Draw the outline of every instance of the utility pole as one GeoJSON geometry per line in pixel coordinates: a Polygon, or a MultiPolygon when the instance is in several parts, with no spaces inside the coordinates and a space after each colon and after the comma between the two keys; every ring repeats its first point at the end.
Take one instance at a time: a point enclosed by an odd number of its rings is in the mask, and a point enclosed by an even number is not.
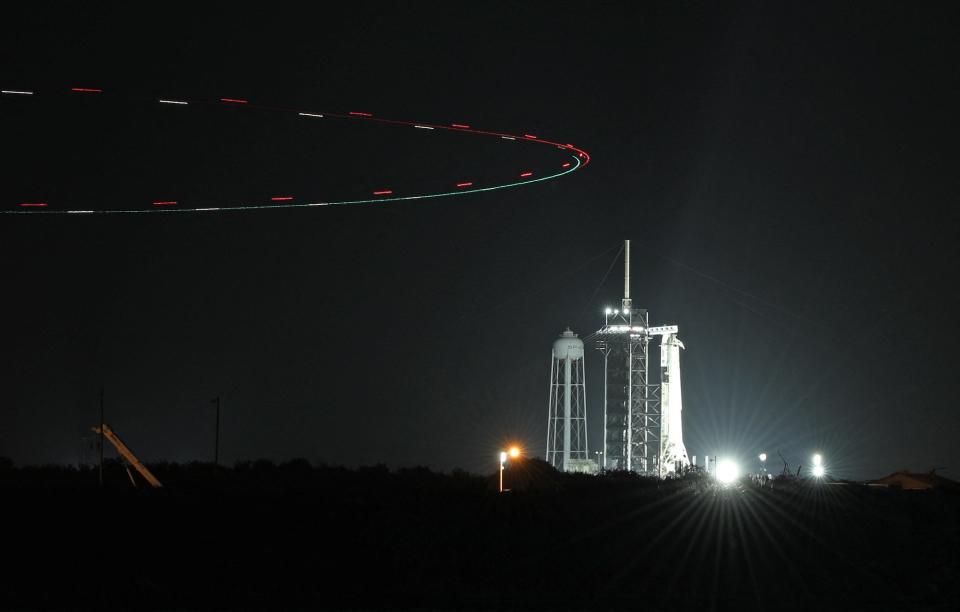
{"type": "Polygon", "coordinates": [[[104,390],[101,386],[100,395],[100,421],[99,444],[99,483],[101,487],[103,484],[103,463],[104,441],[104,390]]]}
{"type": "Polygon", "coordinates": [[[214,460],[215,468],[219,468],[219,450],[220,428],[220,398],[218,395],[212,402],[216,404],[215,434],[215,445],[214,460]]]}

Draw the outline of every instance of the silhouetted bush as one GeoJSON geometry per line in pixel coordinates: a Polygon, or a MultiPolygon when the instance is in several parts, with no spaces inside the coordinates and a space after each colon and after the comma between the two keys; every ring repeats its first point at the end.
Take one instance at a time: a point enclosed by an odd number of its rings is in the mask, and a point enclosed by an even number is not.
{"type": "Polygon", "coordinates": [[[772,488],[743,485],[724,487],[696,474],[663,482],[615,472],[596,477],[561,473],[536,458],[512,461],[504,475],[511,492],[502,495],[491,489],[499,474],[439,473],[420,466],[391,471],[382,465],[351,469],[292,460],[276,465],[269,461],[240,462],[231,468],[202,463],[150,465],[165,488],[132,487],[123,463],[109,460],[104,468],[105,487],[98,487],[98,469],[55,466],[0,468],[0,492],[7,526],[3,552],[14,562],[0,577],[0,608],[279,609],[464,608],[704,610],[709,609],[951,609],[960,601],[960,496],[948,492],[916,493],[785,479],[772,488]]]}

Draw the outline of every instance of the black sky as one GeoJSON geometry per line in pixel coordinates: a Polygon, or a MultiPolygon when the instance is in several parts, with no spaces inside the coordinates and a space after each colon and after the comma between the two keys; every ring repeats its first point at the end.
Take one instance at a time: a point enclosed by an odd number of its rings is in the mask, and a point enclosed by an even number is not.
{"type": "MultiPolygon", "coordinates": [[[[624,238],[634,239],[634,302],[650,309],[652,322],[681,325],[686,443],[691,454],[782,452],[795,462],[818,449],[846,476],[870,476],[900,468],[960,470],[956,339],[958,67],[957,15],[950,5],[902,3],[843,4],[459,3],[288,4],[243,11],[233,5],[33,4],[4,11],[0,86],[40,90],[90,84],[136,96],[240,97],[296,107],[369,111],[401,119],[455,121],[553,137],[591,151],[591,166],[558,181],[490,194],[389,205],[202,215],[0,217],[4,277],[0,452],[20,463],[76,462],[82,434],[97,418],[98,390],[106,387],[107,419],[146,460],[207,460],[212,454],[212,396],[223,397],[225,460],[304,457],[319,463],[412,465],[487,470],[504,440],[517,439],[543,452],[551,339],[567,325],[584,336],[600,326],[602,307],[621,298],[621,265],[600,285],[624,238]]],[[[145,184],[234,194],[273,181],[301,190],[340,190],[384,177],[398,184],[427,180],[436,163],[458,170],[505,163],[501,156],[454,139],[439,145],[405,133],[356,137],[341,130],[305,132],[268,117],[238,117],[236,127],[126,117],[81,126],[102,139],[89,155],[78,151],[63,122],[0,99],[5,161],[0,198],[8,208],[23,185],[25,151],[45,165],[27,180],[52,190],[80,177],[77,160],[128,150],[145,179],[104,161],[103,177],[138,199],[145,184]],[[188,167],[171,167],[170,151],[192,155],[188,167]]],[[[600,442],[600,360],[588,353],[591,441],[600,442]]]]}

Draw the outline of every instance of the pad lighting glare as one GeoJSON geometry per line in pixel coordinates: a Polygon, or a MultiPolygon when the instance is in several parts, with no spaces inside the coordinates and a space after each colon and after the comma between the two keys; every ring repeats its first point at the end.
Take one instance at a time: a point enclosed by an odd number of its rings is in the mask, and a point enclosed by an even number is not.
{"type": "Polygon", "coordinates": [[[730,460],[722,460],[717,463],[716,470],[716,477],[719,482],[723,484],[730,484],[736,481],[739,477],[739,468],[737,464],[730,460]]]}
{"type": "MultiPolygon", "coordinates": [[[[569,155],[559,171],[535,177],[532,170],[522,172],[517,180],[502,180],[479,188],[472,181],[446,183],[456,187],[440,192],[429,192],[395,197],[393,189],[382,189],[373,192],[373,198],[304,202],[294,202],[293,196],[273,196],[268,204],[225,206],[199,206],[199,202],[191,203],[188,198],[147,200],[151,205],[135,209],[73,209],[57,208],[57,202],[40,201],[7,203],[5,210],[0,209],[2,214],[119,214],[229,211],[314,207],[428,199],[507,189],[558,178],[581,169],[590,163],[589,153],[571,145],[547,140],[531,134],[516,135],[474,128],[470,125],[461,123],[442,124],[385,119],[368,112],[350,111],[346,113],[310,112],[253,104],[245,99],[223,97],[214,100],[224,106],[240,106],[276,112],[292,112],[301,117],[316,118],[349,119],[374,122],[383,125],[406,125],[421,129],[466,133],[476,136],[497,137],[506,140],[520,140],[534,144],[542,144],[563,150],[569,155]]],[[[153,100],[160,104],[185,107],[206,104],[203,100],[163,98],[153,100]]],[[[45,92],[17,89],[2,89],[0,93],[7,95],[43,97],[45,92]]],[[[70,87],[69,91],[79,93],[103,93],[104,89],[87,87],[70,87]]],[[[112,93],[110,97],[111,103],[131,101],[112,93]]]]}

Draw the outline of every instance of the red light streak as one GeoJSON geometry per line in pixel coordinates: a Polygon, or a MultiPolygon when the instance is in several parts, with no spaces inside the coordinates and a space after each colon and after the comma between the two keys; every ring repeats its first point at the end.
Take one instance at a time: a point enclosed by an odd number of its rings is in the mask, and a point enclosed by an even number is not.
{"type": "Polygon", "coordinates": [[[562,164],[563,169],[564,168],[566,168],[570,167],[571,164],[569,162],[562,164]]]}
{"type": "Polygon", "coordinates": [[[270,197],[271,201],[290,201],[294,199],[292,196],[278,196],[274,197],[270,197]]]}
{"type": "Polygon", "coordinates": [[[527,138],[533,139],[537,139],[537,136],[529,134],[525,134],[523,135],[527,138]]]}
{"type": "Polygon", "coordinates": [[[472,186],[474,184],[471,182],[461,182],[463,183],[458,183],[455,185],[459,188],[472,186]]]}
{"type": "Polygon", "coordinates": [[[389,195],[393,194],[393,190],[381,190],[379,191],[375,191],[374,190],[373,195],[389,195]]]}
{"type": "Polygon", "coordinates": [[[220,97],[220,101],[226,103],[244,104],[248,104],[248,100],[243,99],[221,98],[220,97]]]}
{"type": "Polygon", "coordinates": [[[154,201],[153,204],[155,206],[168,206],[177,205],[178,201],[154,201]]]}
{"type": "Polygon", "coordinates": [[[74,92],[99,93],[101,93],[104,91],[102,89],[94,88],[81,88],[75,87],[70,90],[74,92]]]}
{"type": "Polygon", "coordinates": [[[463,124],[457,124],[455,123],[450,125],[452,125],[452,127],[463,129],[470,129],[471,126],[463,124]]]}
{"type": "Polygon", "coordinates": [[[20,204],[21,207],[46,207],[49,205],[45,202],[25,202],[20,204]]]}
{"type": "Polygon", "coordinates": [[[529,177],[533,175],[533,173],[529,171],[520,174],[520,177],[529,177]]]}
{"type": "Polygon", "coordinates": [[[372,113],[362,112],[354,112],[352,111],[348,113],[352,116],[369,117],[373,117],[372,113]]]}

